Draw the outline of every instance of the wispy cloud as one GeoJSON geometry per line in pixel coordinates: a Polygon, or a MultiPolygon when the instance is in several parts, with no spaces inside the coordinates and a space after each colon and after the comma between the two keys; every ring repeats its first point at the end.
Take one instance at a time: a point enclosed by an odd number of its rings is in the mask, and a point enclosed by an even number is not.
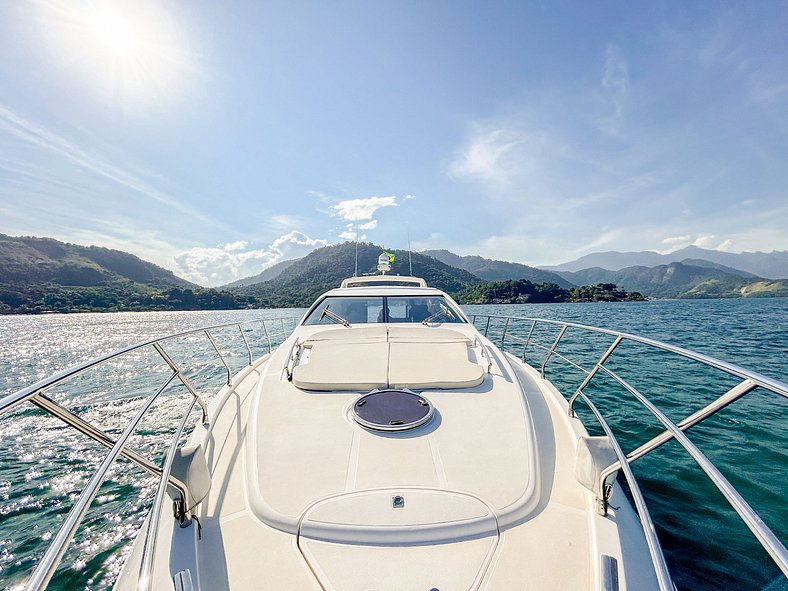
{"type": "Polygon", "coordinates": [[[621,48],[610,43],[606,49],[603,75],[601,81],[603,92],[612,109],[612,113],[602,118],[599,123],[600,129],[606,133],[617,134],[621,129],[624,120],[625,108],[629,87],[629,69],[621,48]]]}
{"type": "MultiPolygon", "coordinates": [[[[220,226],[216,220],[194,209],[182,200],[158,188],[128,168],[119,166],[107,159],[84,149],[77,144],[46,128],[22,117],[4,105],[0,105],[0,131],[16,139],[17,142],[43,150],[74,166],[83,172],[128,189],[137,195],[159,203],[214,227],[220,226]]],[[[46,165],[32,166],[25,163],[5,161],[0,164],[7,172],[21,176],[34,177],[46,169],[46,165]]]]}

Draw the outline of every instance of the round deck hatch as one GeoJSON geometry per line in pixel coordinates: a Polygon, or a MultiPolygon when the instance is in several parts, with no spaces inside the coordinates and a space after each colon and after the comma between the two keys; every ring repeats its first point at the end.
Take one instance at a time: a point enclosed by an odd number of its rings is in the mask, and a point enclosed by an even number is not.
{"type": "Polygon", "coordinates": [[[396,431],[412,429],[422,425],[429,421],[434,412],[433,406],[426,398],[408,390],[387,389],[373,391],[359,398],[353,405],[353,417],[361,425],[371,429],[389,431],[396,431]]]}

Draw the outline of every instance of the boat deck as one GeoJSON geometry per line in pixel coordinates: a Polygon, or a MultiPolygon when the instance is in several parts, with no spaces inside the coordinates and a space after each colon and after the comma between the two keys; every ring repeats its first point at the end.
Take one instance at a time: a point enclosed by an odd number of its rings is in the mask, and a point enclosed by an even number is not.
{"type": "MultiPolygon", "coordinates": [[[[601,589],[602,554],[614,557],[625,570],[619,572],[619,589],[627,589],[626,579],[638,581],[637,589],[657,588],[638,520],[627,502],[604,517],[595,513],[593,496],[573,475],[577,437],[586,433],[578,421],[567,416],[565,399],[535,371],[513,358],[496,360],[490,376],[472,391],[428,393],[442,413],[416,435],[376,435],[353,423],[342,410],[357,393],[299,393],[312,406],[317,396],[322,407],[309,413],[315,420],[302,427],[287,422],[288,409],[299,412],[287,381],[279,394],[267,386],[282,368],[276,353],[258,363],[211,412],[212,422],[207,433],[199,427],[191,442],[207,437],[206,454],[212,480],[210,493],[197,509],[200,526],[181,529],[170,520],[162,520],[154,572],[154,589],[171,584],[170,574],[187,568],[199,589],[267,589],[368,591],[373,581],[375,591],[482,589],[601,589]],[[409,510],[418,510],[419,493],[446,491],[437,502],[425,501],[426,514],[441,511],[457,518],[477,518],[477,527],[469,535],[452,540],[416,539],[393,545],[353,539],[357,531],[332,526],[331,521],[349,521],[340,499],[370,490],[373,519],[378,519],[376,491],[387,500],[393,489],[405,491],[409,510]],[[518,408],[507,405],[507,398],[530,412],[533,439],[524,440],[521,430],[505,428],[518,408]],[[502,398],[494,404],[473,405],[492,391],[502,398]],[[518,511],[510,511],[526,490],[531,492],[518,511]],[[497,446],[474,439],[489,436],[492,427],[497,446]],[[488,518],[469,499],[491,510],[488,518]],[[316,500],[338,498],[326,508],[316,500]],[[305,430],[305,437],[294,437],[293,428],[305,430]],[[277,394],[288,400],[277,409],[277,394]],[[338,432],[336,417],[345,422],[338,432]],[[622,556],[622,545],[630,555],[622,556]]],[[[140,556],[132,556],[115,588],[119,590],[133,589],[140,556]]],[[[410,528],[396,510],[392,522],[377,525],[410,528]]]]}

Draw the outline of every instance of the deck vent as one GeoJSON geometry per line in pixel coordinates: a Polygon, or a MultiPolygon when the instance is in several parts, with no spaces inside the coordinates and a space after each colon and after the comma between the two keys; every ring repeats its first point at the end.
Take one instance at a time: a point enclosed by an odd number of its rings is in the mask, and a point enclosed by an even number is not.
{"type": "Polygon", "coordinates": [[[409,390],[403,389],[387,389],[385,390],[374,390],[358,399],[353,406],[353,418],[361,425],[370,429],[385,431],[399,431],[413,429],[427,423],[433,415],[434,408],[430,401],[424,397],[409,390]]]}

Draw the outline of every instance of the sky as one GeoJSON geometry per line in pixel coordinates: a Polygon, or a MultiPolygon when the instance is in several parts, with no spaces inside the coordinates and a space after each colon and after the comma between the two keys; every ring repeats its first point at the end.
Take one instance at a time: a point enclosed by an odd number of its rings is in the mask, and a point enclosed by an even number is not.
{"type": "Polygon", "coordinates": [[[557,2],[373,1],[359,2],[0,0],[0,233],[32,235],[126,250],[204,286],[218,286],[327,244],[360,239],[393,248],[437,248],[534,265],[559,263],[601,250],[674,250],[691,244],[730,252],[788,250],[788,2],[557,2]]]}

